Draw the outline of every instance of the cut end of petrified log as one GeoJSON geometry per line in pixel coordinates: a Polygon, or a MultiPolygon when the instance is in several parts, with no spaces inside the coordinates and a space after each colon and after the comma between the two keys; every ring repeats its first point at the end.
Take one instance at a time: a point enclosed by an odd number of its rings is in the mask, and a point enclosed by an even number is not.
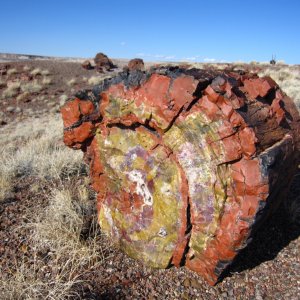
{"type": "Polygon", "coordinates": [[[91,90],[79,92],[74,100],[68,102],[61,110],[64,122],[64,143],[75,149],[82,149],[89,164],[92,184],[97,194],[100,227],[129,255],[154,267],[165,268],[171,265],[179,266],[184,265],[205,277],[209,283],[214,284],[222,272],[246,244],[251,233],[267,210],[278,203],[278,193],[287,187],[299,160],[299,114],[294,104],[279,88],[271,78],[259,78],[254,74],[241,75],[232,72],[228,73],[172,67],[141,71],[123,72],[113,78],[107,79],[91,90]]]}

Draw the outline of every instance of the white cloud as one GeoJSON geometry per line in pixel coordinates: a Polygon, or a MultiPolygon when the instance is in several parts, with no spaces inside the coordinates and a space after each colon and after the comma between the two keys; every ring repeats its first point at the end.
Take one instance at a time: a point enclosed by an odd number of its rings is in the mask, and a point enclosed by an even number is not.
{"type": "Polygon", "coordinates": [[[194,57],[187,57],[181,59],[184,61],[195,61],[197,58],[197,56],[192,56],[194,57]]]}
{"type": "Polygon", "coordinates": [[[222,59],[208,58],[204,58],[203,61],[209,63],[226,63],[229,61],[222,59]]]}
{"type": "Polygon", "coordinates": [[[175,55],[171,55],[169,56],[165,56],[165,59],[169,60],[174,59],[177,57],[175,55]]]}
{"type": "Polygon", "coordinates": [[[142,53],[136,53],[137,56],[142,57],[146,57],[152,59],[150,58],[154,59],[167,60],[171,60],[176,58],[176,56],[174,55],[170,55],[156,54],[152,54],[146,53],[140,52],[142,53]]]}
{"type": "Polygon", "coordinates": [[[214,58],[204,58],[203,61],[206,62],[215,62],[218,60],[214,58]]]}

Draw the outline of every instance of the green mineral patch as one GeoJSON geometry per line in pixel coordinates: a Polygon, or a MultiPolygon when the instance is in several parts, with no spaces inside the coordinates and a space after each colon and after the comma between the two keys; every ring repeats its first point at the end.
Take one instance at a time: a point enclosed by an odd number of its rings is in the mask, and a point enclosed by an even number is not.
{"type": "Polygon", "coordinates": [[[110,179],[107,189],[110,199],[105,199],[99,217],[102,229],[114,238],[117,243],[132,257],[142,260],[155,267],[167,267],[173,254],[177,242],[183,203],[181,192],[181,174],[176,162],[167,156],[163,146],[157,146],[154,151],[150,151],[156,144],[156,136],[147,129],[140,130],[122,129],[114,127],[106,138],[97,134],[97,141],[101,151],[100,156],[106,174],[110,179]],[[136,193],[139,197],[139,203],[134,203],[134,197],[129,209],[130,213],[122,209],[122,192],[133,194],[129,187],[134,187],[136,193]],[[119,179],[118,190],[111,188],[114,184],[115,177],[119,179]]]}
{"type": "Polygon", "coordinates": [[[164,130],[169,126],[169,123],[157,114],[155,107],[151,107],[147,106],[143,103],[138,106],[136,105],[135,100],[129,99],[123,99],[115,97],[109,96],[109,103],[105,109],[105,116],[109,119],[125,117],[130,115],[134,115],[139,118],[143,122],[150,119],[155,122],[158,127],[164,130]]]}

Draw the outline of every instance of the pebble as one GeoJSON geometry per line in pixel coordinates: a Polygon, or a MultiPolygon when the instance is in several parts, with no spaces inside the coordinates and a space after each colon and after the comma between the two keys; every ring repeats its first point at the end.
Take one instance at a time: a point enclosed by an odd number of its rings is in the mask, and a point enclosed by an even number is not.
{"type": "Polygon", "coordinates": [[[7,112],[14,112],[15,110],[15,108],[11,106],[8,106],[6,109],[7,112]]]}
{"type": "Polygon", "coordinates": [[[223,292],[221,295],[222,297],[227,298],[228,298],[228,293],[227,292],[223,292]]]}

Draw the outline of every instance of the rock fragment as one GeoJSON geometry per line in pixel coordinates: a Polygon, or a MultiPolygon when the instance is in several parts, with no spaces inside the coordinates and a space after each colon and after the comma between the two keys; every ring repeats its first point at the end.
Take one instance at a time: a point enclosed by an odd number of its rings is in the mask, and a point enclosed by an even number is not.
{"type": "Polygon", "coordinates": [[[108,57],[108,56],[103,53],[97,53],[94,59],[95,64],[95,68],[99,73],[103,73],[105,71],[110,71],[116,67],[113,63],[108,57]]]}

